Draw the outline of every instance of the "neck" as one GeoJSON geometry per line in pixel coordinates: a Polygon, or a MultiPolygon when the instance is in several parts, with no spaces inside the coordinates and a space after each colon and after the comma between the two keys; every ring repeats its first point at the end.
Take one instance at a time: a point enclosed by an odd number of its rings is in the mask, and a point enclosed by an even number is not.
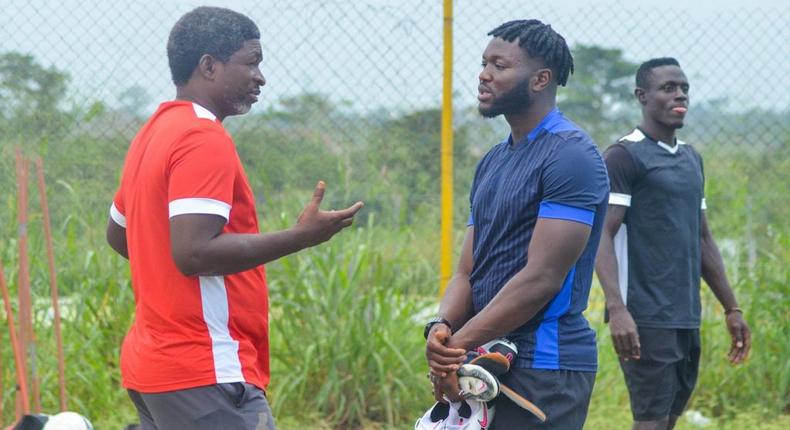
{"type": "Polygon", "coordinates": [[[224,119],[224,115],[221,115],[217,107],[210,98],[203,94],[195,91],[188,86],[177,87],[176,99],[179,100],[190,101],[199,105],[208,110],[218,118],[220,122],[224,119]]]}
{"type": "Polygon", "coordinates": [[[536,127],[545,116],[556,106],[553,100],[551,103],[545,102],[538,102],[534,103],[524,111],[505,115],[506,120],[510,126],[513,145],[515,145],[522,141],[523,138],[536,127]]]}
{"type": "Polygon", "coordinates": [[[676,144],[675,128],[668,127],[651,120],[643,118],[643,120],[640,125],[640,128],[651,137],[668,145],[674,147],[676,144]]]}

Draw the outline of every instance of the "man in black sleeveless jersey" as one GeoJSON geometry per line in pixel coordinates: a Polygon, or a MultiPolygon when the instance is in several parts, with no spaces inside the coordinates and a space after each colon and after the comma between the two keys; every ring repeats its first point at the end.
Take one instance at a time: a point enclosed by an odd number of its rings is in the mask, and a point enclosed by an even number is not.
{"type": "Polygon", "coordinates": [[[696,383],[700,353],[700,277],[704,279],[724,309],[726,325],[732,339],[729,360],[736,365],[747,357],[750,347],[750,331],[728,282],[722,259],[707,222],[705,209],[703,161],[699,153],[675,137],[676,130],[682,127],[689,102],[689,83],[678,62],[672,58],[656,58],[643,63],[637,71],[635,95],[642,108],[642,122],[637,128],[608,148],[604,154],[611,184],[611,191],[596,263],[596,271],[605,293],[608,320],[615,350],[618,354],[629,392],[635,430],[672,429],[685,408],[696,383]]]}

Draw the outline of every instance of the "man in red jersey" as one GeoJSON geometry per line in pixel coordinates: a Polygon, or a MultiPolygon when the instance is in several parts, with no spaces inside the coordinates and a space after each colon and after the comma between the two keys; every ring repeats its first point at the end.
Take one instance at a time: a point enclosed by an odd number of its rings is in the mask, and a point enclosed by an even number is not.
{"type": "Polygon", "coordinates": [[[121,379],[138,411],[143,429],[275,429],[264,390],[269,381],[268,320],[268,293],[262,264],[326,241],[351,223],[362,202],[338,211],[319,210],[325,187],[322,181],[292,229],[260,235],[252,192],[232,139],[221,123],[225,117],[247,113],[266,82],[259,68],[262,58],[259,29],[250,18],[225,8],[199,7],[180,18],[171,31],[167,46],[170,69],[177,91],[176,100],[163,103],[133,139],[128,151],[119,188],[113,200],[106,238],[113,249],[129,259],[136,306],[134,320],[121,349],[121,379]]]}

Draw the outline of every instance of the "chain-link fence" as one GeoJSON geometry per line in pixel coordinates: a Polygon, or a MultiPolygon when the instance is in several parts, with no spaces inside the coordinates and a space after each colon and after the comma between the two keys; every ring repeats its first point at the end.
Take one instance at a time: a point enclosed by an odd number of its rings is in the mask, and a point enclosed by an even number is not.
{"type": "MultiPolygon", "coordinates": [[[[224,4],[250,15],[260,25],[264,50],[263,72],[268,77],[262,101],[248,116],[228,120],[244,156],[251,160],[253,184],[262,196],[275,195],[287,187],[310,189],[318,178],[327,179],[344,198],[362,197],[390,213],[393,221],[408,222],[419,205],[435,205],[438,193],[438,147],[442,72],[442,1],[300,1],[228,2],[224,4]]],[[[681,137],[700,148],[747,149],[753,155],[786,146],[790,80],[790,56],[787,6],[749,7],[690,6],[683,8],[601,2],[597,5],[575,2],[559,6],[507,1],[456,1],[454,17],[454,91],[458,196],[464,196],[476,158],[507,132],[503,120],[482,121],[475,112],[477,76],[488,30],[509,19],[534,16],[553,25],[575,49],[576,71],[568,88],[560,92],[560,105],[570,117],[585,127],[603,147],[628,131],[639,117],[632,94],[634,69],[639,62],[658,55],[678,57],[691,82],[692,108],[681,137]]],[[[126,143],[159,102],[174,97],[165,55],[166,36],[176,19],[197,4],[184,1],[86,2],[80,1],[4,0],[2,10],[5,24],[0,31],[0,96],[4,140],[16,140],[53,156],[78,150],[110,157],[88,163],[117,166],[126,143]]],[[[101,177],[100,184],[111,184],[113,178],[80,166],[61,175],[67,182],[88,174],[101,177]]]]}
{"type": "MultiPolygon", "coordinates": [[[[679,137],[699,149],[705,158],[709,217],[726,257],[736,263],[736,274],[753,269],[759,252],[777,242],[777,234],[790,234],[790,31],[790,4],[766,0],[739,5],[711,1],[707,4],[568,0],[561,5],[505,0],[454,1],[454,121],[457,224],[466,220],[468,191],[477,159],[509,132],[503,119],[482,120],[475,109],[480,57],[489,39],[486,33],[505,20],[534,17],[551,24],[573,47],[576,69],[568,87],[560,91],[560,109],[590,132],[602,149],[632,129],[640,115],[632,94],[637,64],[652,57],[673,56],[680,62],[691,83],[691,108],[679,137]]],[[[319,178],[329,182],[328,206],[363,198],[379,222],[402,226],[418,222],[439,225],[439,167],[442,72],[442,0],[330,0],[256,1],[236,0],[219,4],[247,14],[260,26],[264,60],[261,67],[267,81],[260,101],[249,114],[225,121],[235,139],[263,212],[303,202],[293,193],[309,193],[319,178]]],[[[51,206],[55,223],[74,216],[86,225],[104,219],[128,142],[159,103],[175,96],[164,51],[168,33],[179,16],[201,4],[190,1],[0,0],[0,203],[0,231],[8,238],[14,230],[14,146],[43,155],[53,192],[51,206]]]]}
{"type": "MultiPolygon", "coordinates": [[[[227,121],[249,163],[254,186],[260,195],[275,197],[286,188],[309,190],[319,177],[329,181],[338,199],[362,197],[387,212],[389,221],[409,222],[420,207],[437,205],[440,100],[442,80],[442,1],[313,1],[228,2],[224,4],[250,15],[261,27],[267,83],[262,100],[249,115],[227,121]]],[[[488,31],[508,18],[535,17],[552,24],[574,48],[577,69],[568,89],[560,91],[561,107],[604,147],[635,124],[639,111],[631,95],[635,67],[640,61],[657,56],[678,57],[692,84],[692,106],[682,138],[704,150],[710,147],[745,150],[754,156],[786,146],[790,80],[789,40],[788,7],[691,6],[687,8],[575,2],[559,6],[507,1],[456,1],[454,17],[454,86],[457,195],[463,202],[476,158],[508,131],[502,120],[484,121],[475,113],[477,74],[488,31]]],[[[126,144],[157,104],[174,96],[165,54],[166,37],[176,18],[197,5],[186,1],[85,2],[81,1],[6,0],[1,4],[5,24],[0,31],[0,95],[4,141],[16,140],[51,157],[67,158],[83,151],[82,161],[54,174],[77,187],[84,178],[106,186],[95,196],[106,198],[115,173],[113,169],[120,161],[126,144]]]]}

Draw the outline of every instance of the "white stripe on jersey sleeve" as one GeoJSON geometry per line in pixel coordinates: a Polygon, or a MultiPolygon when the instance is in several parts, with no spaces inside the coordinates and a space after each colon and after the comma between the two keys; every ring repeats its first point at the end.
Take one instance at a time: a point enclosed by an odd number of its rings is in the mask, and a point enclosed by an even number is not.
{"type": "Polygon", "coordinates": [[[228,222],[231,206],[224,202],[218,200],[206,198],[187,198],[174,200],[169,203],[169,218],[179,215],[186,214],[210,214],[222,216],[228,222]]]}
{"type": "Polygon", "coordinates": [[[211,340],[215,374],[217,383],[245,382],[242,372],[242,368],[238,352],[238,341],[232,338],[229,329],[229,310],[227,292],[223,276],[199,276],[201,294],[202,308],[204,321],[208,329],[211,340]]]}
{"type": "Polygon", "coordinates": [[[707,209],[706,200],[704,197],[701,200],[701,210],[705,210],[707,209]]]}
{"type": "Polygon", "coordinates": [[[609,200],[609,205],[616,205],[630,207],[631,203],[631,195],[618,193],[610,193],[609,200]]]}
{"type": "Polygon", "coordinates": [[[618,266],[618,279],[619,289],[623,303],[627,305],[628,291],[628,250],[627,229],[626,224],[621,224],[614,238],[614,247],[615,255],[618,266]]]}
{"type": "Polygon", "coordinates": [[[120,212],[117,208],[113,202],[110,209],[110,216],[113,221],[120,226],[124,228],[126,228],[126,217],[122,214],[120,212]]]}

